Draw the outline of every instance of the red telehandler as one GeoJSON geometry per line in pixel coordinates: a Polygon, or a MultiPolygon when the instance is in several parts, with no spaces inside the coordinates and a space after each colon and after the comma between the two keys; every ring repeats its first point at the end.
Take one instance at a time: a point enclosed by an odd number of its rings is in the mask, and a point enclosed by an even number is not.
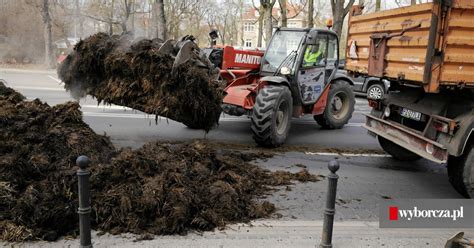
{"type": "Polygon", "coordinates": [[[331,30],[315,29],[277,28],[265,52],[238,50],[228,46],[223,48],[206,49],[205,51],[212,62],[220,68],[220,77],[227,82],[222,108],[225,114],[237,116],[248,115],[251,120],[251,128],[254,140],[261,146],[270,147],[276,147],[282,145],[285,141],[289,131],[291,117],[301,117],[306,114],[313,115],[315,121],[325,129],[338,129],[347,124],[354,111],[355,99],[351,87],[352,81],[344,72],[338,71],[339,59],[339,42],[337,34],[331,30]],[[312,51],[319,54],[317,61],[309,62],[305,60],[305,54],[312,51]]]}

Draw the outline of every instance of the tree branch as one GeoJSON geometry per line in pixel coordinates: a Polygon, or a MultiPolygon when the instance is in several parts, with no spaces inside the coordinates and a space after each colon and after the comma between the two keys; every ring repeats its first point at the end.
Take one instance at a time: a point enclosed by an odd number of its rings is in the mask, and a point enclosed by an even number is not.
{"type": "Polygon", "coordinates": [[[97,17],[86,14],[81,14],[82,16],[98,21],[106,23],[117,24],[121,24],[121,22],[114,20],[107,20],[97,17]]]}
{"type": "Polygon", "coordinates": [[[350,0],[350,1],[346,7],[344,9],[344,16],[347,15],[348,11],[349,12],[353,5],[355,1],[356,0],[350,0]]]}

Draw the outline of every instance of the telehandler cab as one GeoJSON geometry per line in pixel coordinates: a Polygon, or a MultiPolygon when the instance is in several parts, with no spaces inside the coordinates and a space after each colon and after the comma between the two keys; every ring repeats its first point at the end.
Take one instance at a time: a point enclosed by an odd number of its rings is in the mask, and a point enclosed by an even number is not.
{"type": "Polygon", "coordinates": [[[345,75],[343,71],[338,71],[339,59],[339,43],[337,34],[331,30],[315,29],[277,28],[265,52],[255,51],[236,50],[232,47],[214,48],[206,52],[212,62],[220,68],[220,77],[227,82],[222,108],[225,113],[236,116],[247,115],[251,118],[251,128],[254,140],[261,146],[270,147],[276,147],[282,145],[286,140],[290,127],[290,117],[300,117],[306,114],[311,114],[316,122],[325,129],[338,129],[347,124],[354,110],[355,101],[354,94],[351,88],[352,80],[345,75]]]}

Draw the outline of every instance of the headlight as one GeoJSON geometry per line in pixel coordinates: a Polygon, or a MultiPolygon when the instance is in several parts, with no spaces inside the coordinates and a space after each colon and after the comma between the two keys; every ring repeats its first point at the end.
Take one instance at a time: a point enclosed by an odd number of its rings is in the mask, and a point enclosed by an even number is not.
{"type": "Polygon", "coordinates": [[[386,118],[390,117],[391,111],[389,106],[387,106],[384,111],[384,115],[386,118]]]}
{"type": "Polygon", "coordinates": [[[283,75],[287,75],[291,74],[291,69],[287,67],[283,67],[280,69],[280,73],[283,75]]]}

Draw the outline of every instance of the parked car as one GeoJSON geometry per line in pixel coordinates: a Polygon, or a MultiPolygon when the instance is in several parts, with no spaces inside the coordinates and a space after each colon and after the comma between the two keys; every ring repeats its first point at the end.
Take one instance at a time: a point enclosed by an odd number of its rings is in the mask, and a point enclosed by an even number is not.
{"type": "Polygon", "coordinates": [[[342,70],[346,69],[345,68],[346,59],[340,59],[339,62],[338,69],[342,70]]]}
{"type": "Polygon", "coordinates": [[[371,99],[383,99],[388,90],[390,86],[390,82],[388,80],[382,79],[375,77],[369,77],[361,75],[357,75],[355,76],[350,76],[353,80],[354,84],[353,89],[356,94],[365,95],[371,99]]]}
{"type": "Polygon", "coordinates": [[[365,95],[371,99],[382,99],[388,91],[390,87],[390,83],[388,80],[382,79],[375,77],[368,77],[361,75],[355,75],[347,73],[347,71],[343,69],[343,64],[339,64],[339,73],[343,74],[351,78],[354,83],[352,87],[355,94],[358,95],[365,95]]]}

